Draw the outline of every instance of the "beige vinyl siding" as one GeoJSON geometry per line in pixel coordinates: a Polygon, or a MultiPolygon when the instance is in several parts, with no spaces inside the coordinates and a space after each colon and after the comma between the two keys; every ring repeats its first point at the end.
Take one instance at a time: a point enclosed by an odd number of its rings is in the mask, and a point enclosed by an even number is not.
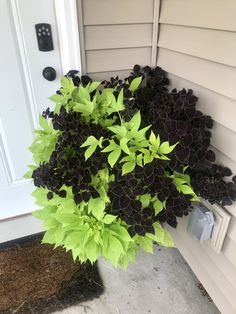
{"type": "Polygon", "coordinates": [[[195,56],[219,63],[236,67],[236,32],[222,31],[194,27],[190,27],[174,25],[162,24],[161,27],[158,46],[169,49],[190,55],[195,56]],[[174,31],[175,36],[172,36],[174,31]]]}
{"type": "Polygon", "coordinates": [[[93,80],[100,81],[108,79],[112,77],[114,77],[118,76],[120,78],[125,78],[129,76],[130,72],[130,70],[122,70],[118,71],[110,71],[104,72],[90,73],[89,75],[93,80]]]}
{"type": "Polygon", "coordinates": [[[183,25],[201,28],[206,28],[232,31],[236,31],[235,6],[235,0],[196,0],[177,0],[162,0],[162,12],[160,18],[160,23],[165,24],[183,25]]]}
{"type": "Polygon", "coordinates": [[[87,73],[101,72],[115,70],[115,71],[119,70],[130,69],[134,64],[139,63],[141,59],[146,65],[150,63],[151,52],[150,48],[130,48],[126,49],[111,49],[103,50],[89,51],[86,53],[87,57],[87,73]]]}
{"type": "MultiPolygon", "coordinates": [[[[191,88],[199,98],[198,106],[204,113],[212,116],[215,121],[215,125],[212,132],[212,148],[217,154],[217,162],[230,167],[236,174],[236,57],[236,21],[235,17],[236,7],[236,1],[202,0],[163,0],[161,6],[159,31],[157,64],[162,67],[168,72],[172,87],[179,89],[186,88],[191,88]]],[[[226,207],[232,217],[222,251],[218,256],[207,243],[202,244],[192,239],[186,230],[188,221],[188,217],[181,220],[176,230],[169,228],[177,246],[205,287],[222,313],[231,314],[236,313],[236,204],[226,207]]]]}
{"type": "MultiPolygon", "coordinates": [[[[234,67],[227,66],[219,63],[212,62],[208,60],[179,52],[174,51],[170,49],[159,48],[158,53],[158,64],[165,68],[169,72],[201,85],[218,93],[233,99],[236,99],[236,91],[235,87],[236,77],[236,73],[234,67]]],[[[173,34],[174,37],[174,31],[173,34]]]]}
{"type": "Polygon", "coordinates": [[[153,1],[149,0],[93,0],[83,0],[83,7],[84,25],[106,25],[110,24],[112,25],[117,24],[146,23],[153,23],[153,1]]]}
{"type": "Polygon", "coordinates": [[[153,31],[154,9],[154,0],[98,0],[78,0],[80,9],[80,19],[83,19],[82,28],[84,40],[84,61],[85,67],[84,71],[93,78],[100,79],[108,78],[115,73],[121,77],[124,77],[128,75],[134,64],[150,65],[152,59],[153,47],[153,31]]]}
{"type": "Polygon", "coordinates": [[[152,24],[133,24],[129,25],[118,25],[96,26],[86,26],[85,29],[86,47],[85,45],[86,50],[107,49],[124,48],[147,47],[151,47],[152,37],[152,24]]]}

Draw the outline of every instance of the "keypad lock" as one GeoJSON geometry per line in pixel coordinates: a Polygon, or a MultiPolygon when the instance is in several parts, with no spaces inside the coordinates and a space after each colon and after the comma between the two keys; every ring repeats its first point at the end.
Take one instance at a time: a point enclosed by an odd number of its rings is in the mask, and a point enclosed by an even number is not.
{"type": "Polygon", "coordinates": [[[41,23],[35,25],[37,39],[38,43],[38,47],[40,51],[50,51],[54,49],[53,46],[52,34],[51,29],[51,25],[46,23],[41,23]]]}

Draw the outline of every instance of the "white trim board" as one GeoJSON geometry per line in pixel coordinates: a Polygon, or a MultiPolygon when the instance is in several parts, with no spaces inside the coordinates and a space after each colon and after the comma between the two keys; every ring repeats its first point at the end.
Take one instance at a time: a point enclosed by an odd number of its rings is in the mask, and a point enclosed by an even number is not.
{"type": "Polygon", "coordinates": [[[26,214],[28,215],[24,215],[0,221],[0,243],[8,241],[26,236],[37,233],[42,232],[43,230],[41,220],[37,219],[30,214],[26,214]]]}
{"type": "Polygon", "coordinates": [[[64,75],[70,70],[77,70],[81,73],[82,66],[81,65],[80,40],[79,28],[78,26],[77,5],[76,0],[54,0],[55,11],[56,15],[58,36],[62,63],[62,68],[64,75]]]}

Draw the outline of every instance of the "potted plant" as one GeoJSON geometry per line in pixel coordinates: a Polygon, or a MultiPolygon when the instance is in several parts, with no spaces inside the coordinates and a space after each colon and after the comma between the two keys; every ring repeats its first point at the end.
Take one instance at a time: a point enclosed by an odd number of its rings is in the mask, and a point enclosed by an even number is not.
{"type": "Polygon", "coordinates": [[[195,108],[197,99],[191,91],[167,91],[168,80],[164,71],[159,68],[152,69],[148,67],[142,68],[136,65],[130,76],[123,81],[113,77],[110,81],[94,82],[86,76],[78,77],[75,71],[71,71],[61,79],[61,89],[50,98],[55,104],[54,110],[47,109],[39,119],[41,129],[35,131],[35,139],[30,148],[35,164],[30,167],[27,177],[32,177],[37,188],[33,193],[37,204],[42,208],[33,214],[43,221],[46,232],[42,242],[64,247],[67,251],[71,251],[75,260],[95,262],[101,255],[115,266],[126,267],[130,261],[134,261],[137,251],[141,248],[147,252],[153,252],[153,241],[163,246],[174,246],[171,237],[161,223],[165,221],[174,227],[178,226],[176,218],[188,214],[192,202],[199,201],[197,194],[206,198],[212,202],[216,201],[227,204],[236,199],[235,176],[229,184],[222,179],[226,175],[231,175],[231,170],[214,164],[214,153],[208,149],[213,121],[195,108]]]}

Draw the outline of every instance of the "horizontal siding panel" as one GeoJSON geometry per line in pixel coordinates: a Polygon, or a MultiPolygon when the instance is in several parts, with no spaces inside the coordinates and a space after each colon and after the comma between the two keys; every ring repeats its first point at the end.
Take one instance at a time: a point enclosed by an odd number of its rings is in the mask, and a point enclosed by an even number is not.
{"type": "Polygon", "coordinates": [[[151,46],[152,42],[152,24],[132,24],[130,25],[118,25],[96,26],[87,26],[84,28],[86,41],[85,44],[85,49],[88,50],[105,49],[118,48],[141,47],[151,46]]]}
{"type": "Polygon", "coordinates": [[[128,77],[131,71],[131,68],[130,70],[126,70],[116,71],[105,72],[89,73],[88,74],[92,79],[97,81],[108,80],[112,77],[116,77],[117,76],[122,79],[128,77]]]}
{"type": "Polygon", "coordinates": [[[179,250],[208,292],[218,307],[222,314],[235,314],[236,308],[236,301],[234,296],[236,291],[229,280],[222,274],[217,266],[207,255],[202,248],[201,244],[190,237],[185,230],[185,228],[182,224],[182,221],[176,229],[167,226],[168,231],[172,234],[176,245],[179,250]]]}
{"type": "MultiPolygon", "coordinates": [[[[216,147],[211,146],[211,149],[215,152],[216,156],[216,162],[219,164],[229,167],[232,171],[235,176],[236,172],[236,162],[231,159],[223,153],[215,148],[216,147]]],[[[225,207],[229,213],[230,214],[234,216],[236,219],[236,202],[234,202],[234,204],[230,206],[225,206],[225,207]]],[[[226,179],[227,181],[227,178],[226,179]]],[[[229,179],[230,181],[230,178],[229,179]]]]}
{"type": "Polygon", "coordinates": [[[159,48],[158,57],[158,65],[162,67],[167,71],[173,74],[212,90],[225,96],[236,100],[236,90],[235,86],[236,80],[236,69],[222,64],[212,62],[202,59],[191,56],[166,49],[159,48]]]}
{"type": "MultiPolygon", "coordinates": [[[[226,257],[223,253],[217,254],[212,248],[208,241],[201,243],[191,238],[191,240],[195,242],[199,249],[203,250],[206,255],[211,259],[212,263],[216,265],[216,266],[222,274],[222,275],[226,276],[227,280],[232,284],[236,293],[236,268],[226,257]]],[[[188,233],[186,233],[188,222],[189,217],[186,217],[186,218],[180,221],[178,226],[177,231],[180,230],[180,233],[187,237],[185,238],[189,240],[190,237],[188,233]]]]}
{"type": "MultiPolygon", "coordinates": [[[[227,234],[230,239],[235,243],[236,243],[236,218],[232,218],[234,219],[231,219],[229,227],[227,234]]],[[[236,284],[236,279],[235,282],[236,284]]]]}
{"type": "Polygon", "coordinates": [[[216,157],[216,161],[220,164],[221,164],[225,165],[231,169],[234,174],[236,174],[236,162],[230,158],[222,152],[217,149],[216,148],[212,146],[211,148],[215,151],[216,157]]]}
{"type": "Polygon", "coordinates": [[[153,13],[154,1],[152,0],[115,0],[83,0],[83,13],[84,25],[94,25],[117,24],[140,23],[153,23],[153,13]]]}
{"type": "MultiPolygon", "coordinates": [[[[234,149],[236,141],[236,125],[235,121],[236,113],[236,101],[221,95],[199,85],[172,74],[169,74],[168,76],[170,80],[170,87],[180,90],[184,88],[193,90],[195,95],[200,98],[199,99],[197,104],[197,108],[201,110],[203,113],[211,115],[214,120],[220,123],[215,123],[217,132],[215,134],[213,131],[213,136],[216,141],[215,145],[223,151],[223,152],[216,148],[217,147],[212,147],[216,154],[216,161],[220,164],[224,165],[230,168],[235,175],[236,173],[236,160],[235,162],[236,154],[233,159],[226,155],[226,151],[230,151],[231,155],[231,144],[234,149]],[[231,137],[231,142],[229,148],[225,150],[225,139],[225,131],[230,132],[229,141],[231,137]],[[217,134],[221,133],[222,131],[224,135],[222,135],[223,141],[217,138],[217,134]],[[221,114],[223,110],[224,114],[221,114]],[[227,130],[228,127],[231,130],[227,130]]],[[[229,212],[231,214],[236,218],[236,203],[231,206],[226,206],[226,208],[229,212]]]]}
{"type": "Polygon", "coordinates": [[[231,159],[236,162],[236,133],[227,128],[220,124],[215,122],[214,126],[212,130],[212,135],[211,144],[216,148],[227,156],[231,159]]]}
{"type": "Polygon", "coordinates": [[[199,85],[172,74],[168,74],[172,88],[176,88],[180,90],[184,88],[193,90],[195,95],[199,98],[197,105],[198,109],[206,114],[211,115],[213,119],[228,128],[236,132],[236,125],[235,121],[236,113],[236,101],[230,98],[224,96],[213,91],[203,87],[199,85]],[[222,114],[222,110],[224,110],[224,114],[222,114]]]}
{"type": "Polygon", "coordinates": [[[216,264],[217,266],[223,274],[232,285],[234,288],[236,293],[236,267],[227,259],[223,253],[217,254],[215,252],[212,248],[211,246],[206,243],[206,245],[203,245],[202,248],[205,254],[211,259],[212,263],[212,264],[216,264]]]}
{"type": "MultiPolygon", "coordinates": [[[[162,24],[160,28],[160,33],[158,45],[160,47],[199,57],[213,61],[236,67],[236,32],[231,32],[205,29],[162,24]]],[[[235,7],[235,13],[236,11],[236,5],[235,7]]]]}
{"type": "Polygon", "coordinates": [[[137,63],[143,65],[149,65],[151,60],[151,48],[131,48],[127,49],[123,49],[105,50],[87,51],[86,53],[87,67],[87,73],[101,72],[112,71],[122,70],[131,68],[137,63]]]}
{"type": "Polygon", "coordinates": [[[235,16],[236,8],[236,0],[226,0],[222,1],[218,0],[177,0],[163,0],[161,9],[160,22],[162,23],[191,26],[225,30],[236,31],[236,20],[235,16]]]}
{"type": "Polygon", "coordinates": [[[223,248],[223,252],[224,254],[232,264],[236,267],[236,243],[234,242],[227,236],[224,243],[223,248]]]}

